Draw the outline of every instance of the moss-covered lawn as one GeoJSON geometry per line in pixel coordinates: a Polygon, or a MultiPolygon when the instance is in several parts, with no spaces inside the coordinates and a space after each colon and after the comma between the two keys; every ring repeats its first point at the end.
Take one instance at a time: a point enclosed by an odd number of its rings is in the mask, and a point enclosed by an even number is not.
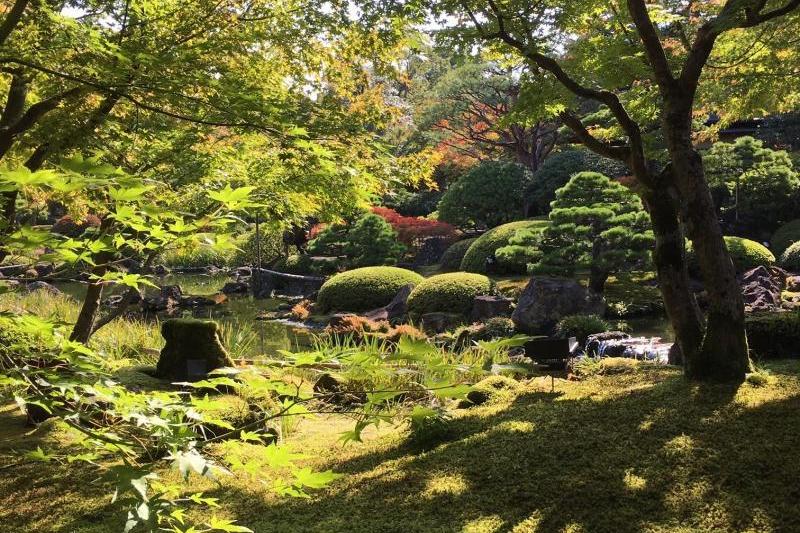
{"type": "MultiPolygon", "coordinates": [[[[557,380],[554,394],[542,377],[528,383],[518,395],[491,405],[456,412],[449,439],[426,453],[414,454],[404,445],[402,429],[389,429],[362,445],[337,447],[336,436],[348,425],[340,418],[303,422],[291,444],[309,453],[311,464],[346,474],[329,489],[308,500],[284,500],[267,495],[261,488],[240,480],[224,488],[206,487],[207,493],[221,499],[221,512],[260,532],[485,532],[782,531],[800,531],[800,361],[770,363],[771,377],[763,386],[746,383],[738,388],[689,385],[675,369],[620,366],[623,371],[575,381],[557,380]]],[[[19,417],[8,408],[0,412],[0,523],[3,531],[72,533],[120,531],[122,518],[87,471],[52,465],[30,464],[13,467],[11,450],[52,445],[60,435],[41,429],[28,437],[19,417]]]]}

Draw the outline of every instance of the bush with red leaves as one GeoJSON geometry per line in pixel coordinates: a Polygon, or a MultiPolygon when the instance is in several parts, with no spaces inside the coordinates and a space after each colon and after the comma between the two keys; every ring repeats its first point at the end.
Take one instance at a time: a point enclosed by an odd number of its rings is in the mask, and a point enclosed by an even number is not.
{"type": "Polygon", "coordinates": [[[439,236],[454,240],[456,236],[456,229],[453,225],[439,221],[415,217],[409,217],[401,215],[392,209],[384,207],[373,207],[372,212],[382,217],[391,225],[398,235],[398,240],[409,247],[413,247],[418,246],[423,239],[429,237],[439,236]]]}

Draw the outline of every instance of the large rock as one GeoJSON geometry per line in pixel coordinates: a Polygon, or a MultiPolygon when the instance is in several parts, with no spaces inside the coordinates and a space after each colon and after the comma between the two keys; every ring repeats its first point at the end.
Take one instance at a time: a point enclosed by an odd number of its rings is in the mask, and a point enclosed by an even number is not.
{"type": "Polygon", "coordinates": [[[42,290],[51,294],[56,295],[61,294],[60,290],[54,286],[46,282],[42,281],[34,281],[25,284],[25,290],[28,292],[33,292],[37,291],[42,290]]]}
{"type": "Polygon", "coordinates": [[[393,298],[390,303],[385,306],[365,313],[364,316],[370,320],[375,321],[392,321],[402,318],[407,312],[407,301],[414,287],[414,284],[407,284],[401,288],[393,298]]]}
{"type": "Polygon", "coordinates": [[[183,293],[180,285],[167,285],[161,287],[158,295],[153,297],[147,297],[142,302],[142,309],[146,312],[153,312],[170,311],[175,308],[180,306],[183,298],[183,293]]]}
{"type": "Polygon", "coordinates": [[[567,316],[578,314],[594,314],[603,315],[605,304],[602,298],[592,295],[576,280],[564,278],[544,277],[532,277],[521,295],[512,316],[517,329],[524,333],[533,334],[546,333],[550,331],[558,321],[567,316]]]}
{"type": "Polygon", "coordinates": [[[175,319],[163,321],[161,331],[166,343],[160,354],[156,369],[156,376],[160,378],[175,381],[196,381],[206,378],[209,372],[219,368],[233,366],[233,362],[220,341],[217,323],[212,321],[189,319],[175,319]]]}
{"type": "Polygon", "coordinates": [[[445,252],[452,242],[450,238],[443,236],[432,236],[424,239],[415,256],[413,266],[426,266],[435,264],[439,262],[445,252]]]}
{"type": "Polygon", "coordinates": [[[474,297],[471,315],[472,322],[482,322],[491,318],[502,316],[508,316],[511,314],[512,300],[503,296],[483,295],[474,297]]]}
{"type": "Polygon", "coordinates": [[[667,363],[675,360],[676,356],[673,343],[663,342],[659,337],[633,337],[623,332],[607,332],[589,336],[586,348],[587,355],[597,357],[623,357],[667,363]]]}
{"type": "Polygon", "coordinates": [[[631,338],[630,334],[619,331],[609,331],[590,335],[588,336],[585,348],[587,355],[592,356],[599,356],[618,357],[623,355],[625,351],[625,347],[624,343],[620,342],[631,338]]]}
{"type": "Polygon", "coordinates": [[[746,312],[770,312],[780,310],[782,302],[782,293],[786,283],[787,273],[780,268],[760,266],[743,273],[740,283],[746,312]]]}

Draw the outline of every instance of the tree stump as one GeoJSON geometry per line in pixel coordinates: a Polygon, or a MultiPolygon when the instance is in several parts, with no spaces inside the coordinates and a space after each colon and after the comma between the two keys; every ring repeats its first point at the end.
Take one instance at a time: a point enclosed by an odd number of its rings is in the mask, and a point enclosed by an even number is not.
{"type": "Polygon", "coordinates": [[[233,362],[220,341],[217,322],[212,321],[189,319],[173,319],[163,322],[161,331],[166,343],[160,354],[156,370],[157,377],[174,381],[194,381],[205,379],[210,372],[218,368],[233,366],[233,362]]]}

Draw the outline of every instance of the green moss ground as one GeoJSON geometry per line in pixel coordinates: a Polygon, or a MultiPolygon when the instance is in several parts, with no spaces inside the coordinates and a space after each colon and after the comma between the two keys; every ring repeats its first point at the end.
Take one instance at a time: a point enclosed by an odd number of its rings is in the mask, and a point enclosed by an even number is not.
{"type": "MultiPolygon", "coordinates": [[[[400,429],[391,429],[361,445],[342,448],[336,444],[337,433],[350,426],[340,417],[304,421],[289,442],[310,455],[312,466],[333,469],[346,475],[326,490],[305,501],[274,498],[252,483],[237,480],[221,488],[205,485],[206,494],[222,499],[220,512],[259,532],[592,532],[771,532],[800,530],[798,434],[800,427],[800,361],[770,363],[771,374],[765,386],[700,386],[686,382],[675,369],[617,365],[581,381],[556,380],[554,393],[550,393],[549,380],[535,379],[507,397],[478,408],[456,412],[447,441],[420,455],[409,452],[400,429]]],[[[28,436],[19,416],[9,408],[0,411],[0,522],[7,531],[78,533],[121,531],[121,520],[104,491],[84,467],[32,464],[12,466],[12,451],[55,444],[60,434],[39,430],[28,436]]]]}

